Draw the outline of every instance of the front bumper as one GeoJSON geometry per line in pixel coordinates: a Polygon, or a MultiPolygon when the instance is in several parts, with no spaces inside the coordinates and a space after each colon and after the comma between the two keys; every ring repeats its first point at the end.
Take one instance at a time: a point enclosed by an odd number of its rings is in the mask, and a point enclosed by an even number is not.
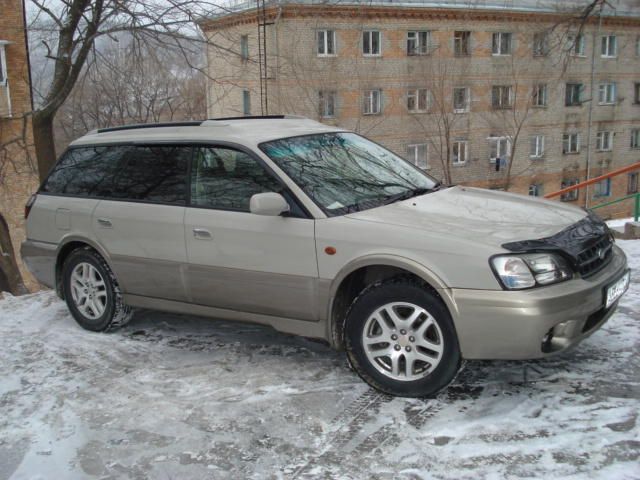
{"type": "Polygon", "coordinates": [[[620,248],[614,245],[614,254],[608,265],[598,273],[586,279],[579,278],[554,285],[523,291],[500,291],[457,289],[450,290],[455,307],[454,320],[463,358],[470,359],[528,359],[544,357],[564,350],[577,344],[604,324],[617,307],[617,302],[605,310],[605,289],[624,274],[627,268],[626,256],[620,248]]]}

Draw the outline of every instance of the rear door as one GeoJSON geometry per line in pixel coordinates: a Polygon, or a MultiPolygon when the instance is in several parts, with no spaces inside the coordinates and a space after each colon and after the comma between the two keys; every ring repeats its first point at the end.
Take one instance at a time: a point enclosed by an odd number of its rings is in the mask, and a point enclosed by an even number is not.
{"type": "Polygon", "coordinates": [[[136,295],[182,301],[187,300],[182,273],[186,263],[186,254],[183,223],[187,198],[187,173],[192,150],[189,146],[174,145],[129,145],[109,147],[107,153],[117,158],[115,171],[100,184],[97,196],[102,197],[93,213],[93,228],[98,241],[108,252],[121,287],[125,293],[136,295]]]}
{"type": "Polygon", "coordinates": [[[257,158],[245,152],[231,148],[202,146],[195,149],[191,171],[190,203],[185,216],[185,234],[188,258],[187,277],[189,295],[193,302],[207,306],[307,320],[316,320],[318,316],[317,293],[318,272],[315,248],[313,219],[306,217],[291,195],[257,158]],[[292,209],[290,216],[263,216],[250,214],[249,202],[252,195],[263,192],[281,192],[289,202],[292,209]]]}

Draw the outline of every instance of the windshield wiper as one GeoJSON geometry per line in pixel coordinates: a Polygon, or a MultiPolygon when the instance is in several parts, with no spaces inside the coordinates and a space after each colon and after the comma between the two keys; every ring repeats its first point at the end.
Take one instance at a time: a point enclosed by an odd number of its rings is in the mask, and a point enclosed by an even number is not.
{"type": "Polygon", "coordinates": [[[386,205],[411,198],[438,190],[440,187],[440,183],[436,183],[433,188],[416,188],[407,190],[387,197],[384,202],[384,205],[386,205]]]}

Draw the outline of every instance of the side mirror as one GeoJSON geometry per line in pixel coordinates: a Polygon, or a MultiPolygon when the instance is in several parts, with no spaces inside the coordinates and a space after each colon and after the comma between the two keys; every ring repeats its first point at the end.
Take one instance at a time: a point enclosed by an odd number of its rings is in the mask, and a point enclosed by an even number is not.
{"type": "Polygon", "coordinates": [[[250,212],[254,214],[268,216],[278,216],[290,210],[290,206],[282,195],[272,192],[253,194],[250,200],[250,212]]]}

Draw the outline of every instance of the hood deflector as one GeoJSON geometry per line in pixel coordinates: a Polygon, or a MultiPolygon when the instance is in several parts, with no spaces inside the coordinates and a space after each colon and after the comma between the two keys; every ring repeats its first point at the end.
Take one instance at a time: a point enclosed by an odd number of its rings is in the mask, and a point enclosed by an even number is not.
{"type": "Polygon", "coordinates": [[[583,261],[582,254],[596,245],[603,244],[605,256],[609,252],[613,238],[608,227],[605,222],[591,211],[588,216],[578,222],[551,236],[533,240],[516,241],[503,244],[502,247],[510,251],[517,252],[554,251],[562,253],[572,261],[574,267],[579,267],[583,261]]]}

